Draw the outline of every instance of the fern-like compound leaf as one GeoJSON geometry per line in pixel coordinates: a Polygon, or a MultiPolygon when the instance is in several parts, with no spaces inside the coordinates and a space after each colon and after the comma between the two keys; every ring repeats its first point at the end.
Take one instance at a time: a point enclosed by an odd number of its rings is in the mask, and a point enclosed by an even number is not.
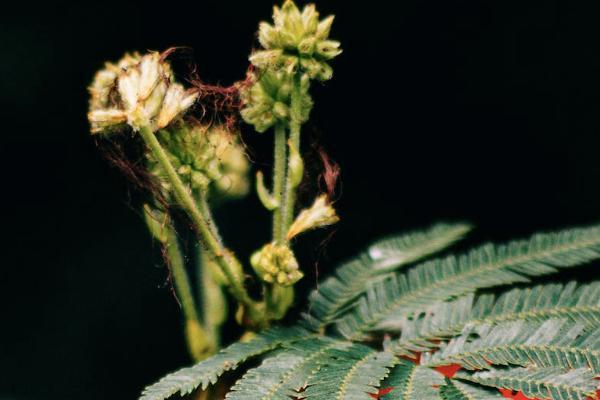
{"type": "Polygon", "coordinates": [[[439,400],[440,396],[439,389],[444,382],[444,377],[440,374],[433,370],[404,360],[401,360],[391,371],[389,376],[382,384],[382,388],[391,388],[392,390],[381,399],[390,400],[439,400]]]}
{"type": "Polygon", "coordinates": [[[554,272],[559,268],[573,267],[600,257],[600,228],[595,227],[586,229],[573,229],[556,233],[534,235],[530,240],[513,242],[502,246],[485,245],[462,256],[433,260],[414,267],[403,273],[388,274],[386,278],[373,282],[368,289],[351,310],[344,314],[336,324],[338,332],[346,337],[355,339],[363,337],[369,330],[378,329],[378,325],[390,318],[396,319],[413,315],[417,312],[426,311],[440,302],[485,288],[519,282],[529,282],[529,277],[544,275],[554,272]]]}
{"type": "Polygon", "coordinates": [[[582,327],[563,320],[550,319],[541,324],[518,321],[507,322],[493,326],[487,325],[466,328],[464,333],[451,341],[437,352],[423,354],[422,361],[426,366],[437,366],[451,364],[460,364],[463,368],[477,370],[490,368],[490,364],[506,366],[515,365],[523,366],[552,367],[567,369],[587,368],[596,373],[600,373],[600,327],[584,334],[582,327]]]}
{"type": "Polygon", "coordinates": [[[526,397],[558,400],[585,400],[590,397],[595,397],[595,391],[597,382],[589,369],[575,369],[567,371],[557,368],[541,368],[537,369],[513,368],[506,370],[497,370],[480,372],[471,375],[466,373],[457,373],[456,378],[474,382],[482,385],[521,391],[526,397]]]}
{"type": "Polygon", "coordinates": [[[299,397],[298,392],[306,387],[313,374],[320,368],[321,364],[329,359],[328,352],[334,349],[342,350],[352,345],[350,342],[342,341],[326,338],[311,338],[285,345],[272,356],[266,358],[260,366],[250,370],[232,387],[231,391],[225,398],[233,400],[288,400],[293,397],[299,397]]]}
{"type": "Polygon", "coordinates": [[[512,289],[500,295],[496,301],[490,294],[478,296],[476,300],[472,293],[450,302],[440,302],[423,315],[412,318],[395,319],[391,328],[385,331],[395,331],[402,328],[402,336],[395,346],[396,353],[408,355],[416,351],[427,351],[438,346],[436,342],[457,335],[468,325],[496,324],[506,321],[522,320],[532,322],[556,318],[565,318],[576,324],[580,324],[587,330],[593,330],[600,327],[600,282],[578,286],[574,281],[565,285],[559,284],[540,285],[523,289],[518,288],[512,289]]]}
{"type": "Polygon", "coordinates": [[[190,393],[199,387],[203,389],[216,382],[218,378],[226,371],[235,369],[248,358],[256,356],[278,347],[284,343],[292,342],[306,337],[311,334],[298,326],[291,328],[275,328],[264,332],[247,342],[238,342],[233,344],[211,357],[191,367],[181,369],[166,376],[156,383],[146,388],[139,400],[164,400],[176,394],[185,395],[190,393]]]}
{"type": "Polygon", "coordinates": [[[306,389],[300,393],[296,394],[298,398],[314,400],[372,400],[371,394],[377,393],[377,389],[382,381],[388,374],[390,369],[397,361],[392,353],[383,351],[377,351],[369,347],[354,342],[345,348],[332,348],[325,352],[326,358],[321,358],[317,367],[307,383],[306,389]]]}
{"type": "Polygon", "coordinates": [[[438,224],[427,230],[414,232],[381,240],[371,245],[366,253],[361,254],[358,258],[343,265],[336,270],[335,274],[320,284],[318,289],[312,292],[309,298],[309,309],[305,316],[305,320],[311,328],[319,329],[328,324],[340,314],[351,301],[355,299],[363,293],[369,281],[399,268],[428,256],[445,248],[461,238],[470,230],[470,226],[465,224],[438,224]]]}
{"type": "Polygon", "coordinates": [[[440,388],[440,395],[443,400],[498,400],[504,397],[495,389],[490,390],[483,387],[464,383],[459,381],[446,379],[446,384],[440,388]]]}

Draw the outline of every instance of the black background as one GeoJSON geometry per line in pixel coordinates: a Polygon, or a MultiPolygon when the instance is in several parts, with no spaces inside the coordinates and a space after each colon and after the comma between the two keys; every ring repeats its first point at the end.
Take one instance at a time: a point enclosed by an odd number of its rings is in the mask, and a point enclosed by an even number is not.
{"type": "MultiPolygon", "coordinates": [[[[318,5],[323,14],[337,14],[332,36],[340,40],[345,51],[334,63],[334,80],[313,89],[316,106],[304,135],[310,141],[319,141],[342,167],[342,189],[337,205],[343,219],[327,246],[321,244],[327,232],[313,233],[299,245],[303,268],[309,272],[303,290],[314,286],[316,269],[321,276],[377,237],[443,220],[469,220],[478,227],[470,243],[525,236],[534,231],[600,222],[599,96],[600,86],[599,28],[596,11],[577,2],[539,1],[468,1],[338,2],[322,0],[318,5]]],[[[2,223],[3,249],[0,276],[0,399],[131,399],[162,374],[189,363],[182,340],[178,306],[165,282],[167,273],[139,215],[137,198],[117,171],[105,163],[88,133],[86,87],[104,60],[116,60],[127,50],[163,49],[175,45],[193,48],[178,53],[184,76],[188,62],[195,62],[204,81],[229,85],[243,77],[258,21],[270,18],[271,1],[199,1],[160,4],[109,2],[70,4],[58,2],[37,7],[25,2],[18,11],[2,10],[0,30],[3,44],[0,69],[2,223]]],[[[244,258],[269,238],[268,216],[253,195],[244,201],[229,204],[217,214],[228,241],[244,258]]],[[[271,134],[257,135],[244,126],[244,138],[261,168],[268,168],[271,134]]],[[[566,275],[586,280],[599,275],[590,268],[566,275]]],[[[308,163],[313,181],[320,168],[316,161],[308,163]]]]}

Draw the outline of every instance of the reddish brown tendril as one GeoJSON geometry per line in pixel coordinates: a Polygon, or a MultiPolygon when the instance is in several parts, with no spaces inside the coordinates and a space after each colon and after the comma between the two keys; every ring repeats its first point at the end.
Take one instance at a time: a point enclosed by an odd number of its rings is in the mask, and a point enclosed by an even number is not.
{"type": "Polygon", "coordinates": [[[331,160],[329,156],[323,147],[319,145],[318,149],[318,153],[321,159],[323,166],[323,172],[319,176],[319,185],[322,181],[325,185],[329,201],[333,201],[337,182],[341,172],[341,168],[338,164],[331,160]]]}

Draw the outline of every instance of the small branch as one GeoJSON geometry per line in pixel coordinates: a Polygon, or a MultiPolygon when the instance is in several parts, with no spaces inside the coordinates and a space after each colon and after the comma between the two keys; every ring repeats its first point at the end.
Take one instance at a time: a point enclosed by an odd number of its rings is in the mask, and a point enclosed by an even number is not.
{"type": "Polygon", "coordinates": [[[208,202],[207,195],[207,191],[201,191],[199,195],[198,201],[199,209],[203,217],[207,223],[213,235],[221,246],[223,246],[223,242],[218,230],[217,226],[212,215],[208,202]]]}
{"type": "Polygon", "coordinates": [[[203,244],[210,255],[217,263],[228,280],[228,288],[232,295],[241,303],[248,308],[249,312],[254,315],[258,315],[255,302],[251,299],[243,285],[243,283],[237,280],[233,272],[233,268],[229,263],[229,258],[233,256],[226,251],[212,231],[210,224],[204,217],[197,207],[193,198],[175,170],[155,135],[150,127],[145,126],[140,129],[140,134],[144,141],[151,151],[165,173],[170,184],[172,185],[175,197],[181,207],[185,210],[192,221],[201,239],[203,244]]]}
{"type": "Polygon", "coordinates": [[[190,354],[195,361],[200,361],[215,352],[215,344],[200,323],[188,275],[185,268],[185,264],[175,230],[169,222],[165,228],[165,239],[163,243],[165,251],[164,257],[171,271],[173,284],[181,304],[186,323],[185,330],[186,340],[190,354]]]}
{"type": "Polygon", "coordinates": [[[166,261],[170,268],[176,292],[181,303],[184,316],[187,320],[194,320],[199,321],[198,314],[196,308],[188,275],[185,269],[185,264],[175,232],[170,223],[169,226],[165,227],[167,235],[164,245],[166,261]]]}

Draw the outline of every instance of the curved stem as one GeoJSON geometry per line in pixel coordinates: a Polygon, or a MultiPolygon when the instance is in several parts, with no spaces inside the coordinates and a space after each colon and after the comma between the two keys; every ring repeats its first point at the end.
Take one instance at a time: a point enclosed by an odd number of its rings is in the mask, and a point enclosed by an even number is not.
{"type": "Polygon", "coordinates": [[[284,188],[286,177],[286,161],[287,157],[286,138],[285,126],[282,124],[275,125],[274,154],[273,179],[273,196],[278,205],[278,206],[273,213],[273,240],[278,243],[282,243],[285,239],[285,232],[283,224],[283,217],[282,213],[285,208],[283,203],[284,197],[284,188]]]}
{"type": "Polygon", "coordinates": [[[237,280],[233,272],[233,267],[229,265],[226,249],[220,243],[212,231],[209,224],[197,207],[191,194],[190,194],[178,175],[161,145],[150,127],[145,126],[140,129],[140,134],[144,141],[151,151],[165,173],[169,182],[172,186],[175,197],[181,207],[185,210],[192,221],[206,249],[222,270],[228,281],[228,287],[230,292],[238,301],[246,306],[252,314],[255,309],[255,302],[251,299],[246,290],[241,282],[237,280]]]}

